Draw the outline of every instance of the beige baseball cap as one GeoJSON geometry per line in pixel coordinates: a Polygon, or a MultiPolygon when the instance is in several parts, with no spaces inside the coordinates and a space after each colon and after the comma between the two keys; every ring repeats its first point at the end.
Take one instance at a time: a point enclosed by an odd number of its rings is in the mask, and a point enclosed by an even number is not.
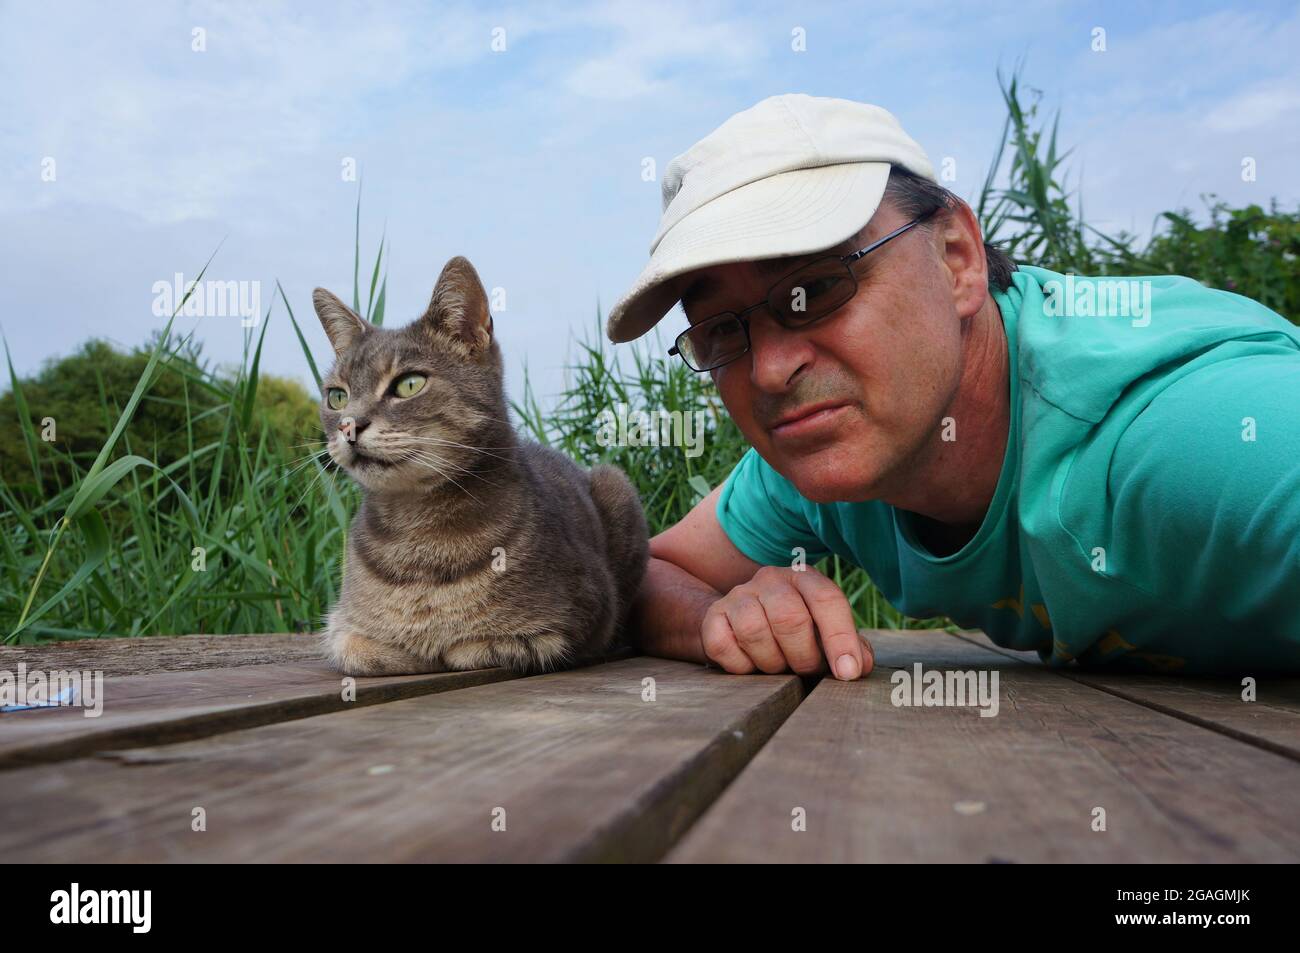
{"type": "Polygon", "coordinates": [[[735,115],[668,165],[662,183],[663,210],[657,233],[650,244],[650,260],[627,293],[610,309],[606,330],[611,342],[628,342],[648,332],[679,301],[672,279],[689,271],[718,264],[808,254],[842,243],[868,222],[880,203],[892,164],[900,165],[917,175],[935,181],[934,169],[921,147],[905,133],[895,116],[877,106],[841,99],[791,94],[771,97],[735,115]]]}

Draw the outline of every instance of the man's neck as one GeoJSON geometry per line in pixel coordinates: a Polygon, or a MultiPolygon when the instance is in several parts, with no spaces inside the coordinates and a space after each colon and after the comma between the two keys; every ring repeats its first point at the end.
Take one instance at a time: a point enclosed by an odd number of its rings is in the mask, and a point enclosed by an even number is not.
{"type": "Polygon", "coordinates": [[[943,427],[922,447],[906,468],[906,486],[884,501],[952,528],[963,539],[959,540],[940,526],[936,538],[951,543],[967,540],[978,530],[994,496],[1006,451],[1010,425],[1009,362],[1005,330],[998,306],[990,295],[983,306],[967,323],[963,333],[963,368],[957,392],[943,416],[955,420],[955,439],[943,440],[943,427]]]}

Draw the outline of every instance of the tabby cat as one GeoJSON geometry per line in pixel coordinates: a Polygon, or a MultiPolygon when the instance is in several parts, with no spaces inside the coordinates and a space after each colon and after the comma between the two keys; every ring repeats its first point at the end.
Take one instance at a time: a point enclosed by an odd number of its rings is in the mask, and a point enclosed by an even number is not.
{"type": "Polygon", "coordinates": [[[546,671],[600,656],[615,645],[648,562],[647,526],[637,493],[620,469],[600,464],[587,471],[557,451],[520,437],[508,419],[501,357],[483,285],[470,261],[458,256],[444,266],[425,314],[399,331],[372,326],[327,290],[316,288],[312,300],[337,357],[323,381],[322,419],[330,457],[360,485],[364,499],[350,527],[341,596],[329,615],[324,643],[333,666],[347,675],[388,675],[503,666],[522,672],[546,671]]]}

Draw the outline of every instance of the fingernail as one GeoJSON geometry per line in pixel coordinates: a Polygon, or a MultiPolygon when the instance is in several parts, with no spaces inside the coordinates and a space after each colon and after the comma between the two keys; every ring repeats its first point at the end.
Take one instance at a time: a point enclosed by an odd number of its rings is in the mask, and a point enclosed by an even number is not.
{"type": "Polygon", "coordinates": [[[852,680],[858,677],[859,671],[857,660],[849,654],[843,654],[837,660],[835,664],[835,670],[838,678],[845,680],[852,680]]]}

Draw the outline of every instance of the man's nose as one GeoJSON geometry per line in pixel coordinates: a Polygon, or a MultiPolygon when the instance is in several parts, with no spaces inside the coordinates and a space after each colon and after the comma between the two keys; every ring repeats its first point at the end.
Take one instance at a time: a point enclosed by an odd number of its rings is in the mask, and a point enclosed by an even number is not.
{"type": "Polygon", "coordinates": [[[796,374],[811,358],[811,345],[797,333],[781,327],[768,311],[756,312],[750,322],[751,362],[751,377],[755,386],[761,390],[773,392],[785,389],[796,374]]]}

